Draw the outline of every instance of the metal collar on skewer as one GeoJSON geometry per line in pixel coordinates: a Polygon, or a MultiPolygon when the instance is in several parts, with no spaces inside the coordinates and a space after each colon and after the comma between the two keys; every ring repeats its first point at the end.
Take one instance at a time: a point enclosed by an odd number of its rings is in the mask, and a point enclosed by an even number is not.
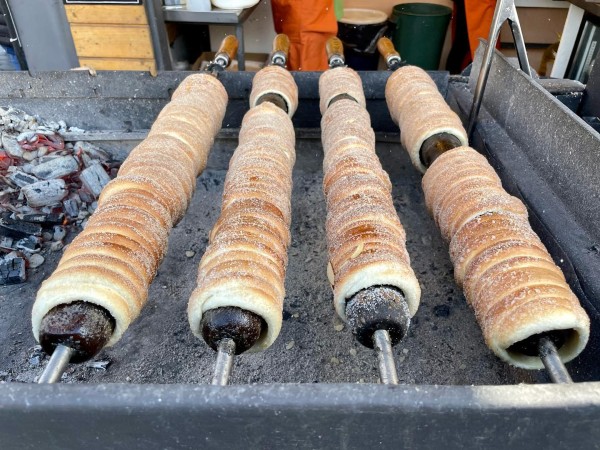
{"type": "Polygon", "coordinates": [[[277,52],[272,55],[271,60],[271,65],[276,65],[282,67],[282,68],[286,68],[287,56],[285,53],[281,52],[277,52]]]}

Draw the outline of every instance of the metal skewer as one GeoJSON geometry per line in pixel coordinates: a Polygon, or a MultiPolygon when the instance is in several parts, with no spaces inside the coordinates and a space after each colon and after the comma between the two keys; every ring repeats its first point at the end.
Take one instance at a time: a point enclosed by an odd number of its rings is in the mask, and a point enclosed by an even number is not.
{"type": "Polygon", "coordinates": [[[407,334],[410,324],[410,312],[405,297],[397,288],[389,286],[372,286],[356,293],[346,304],[346,314],[348,323],[352,329],[353,333],[359,342],[366,347],[376,349],[381,384],[392,385],[398,384],[398,377],[392,347],[400,342],[407,334]]]}
{"type": "Polygon", "coordinates": [[[60,380],[74,352],[75,351],[71,348],[61,344],[57,346],[52,355],[47,366],[44,370],[38,381],[39,384],[54,383],[60,380]]]}
{"type": "MultiPolygon", "coordinates": [[[[462,145],[460,138],[451,133],[445,132],[440,132],[429,137],[423,141],[420,150],[420,156],[421,162],[425,167],[429,167],[440,155],[447,151],[462,145]]],[[[402,61],[400,55],[395,49],[393,42],[388,37],[382,37],[377,42],[377,47],[379,52],[386,62],[388,69],[393,72],[400,68],[408,65],[406,61],[402,61]]]]}
{"type": "MultiPolygon", "coordinates": [[[[407,332],[410,322],[410,314],[403,294],[394,288],[382,286],[373,286],[355,294],[346,304],[346,313],[347,319],[358,341],[365,346],[376,350],[381,384],[390,385],[398,384],[398,377],[392,347],[400,341],[407,332]]],[[[333,69],[345,66],[344,50],[342,41],[336,37],[331,37],[326,44],[326,50],[329,68],[333,69]]],[[[400,56],[396,53],[385,59],[397,68],[401,65],[400,56]]],[[[348,99],[356,101],[356,99],[344,93],[338,95],[330,100],[329,105],[339,100],[348,99]]],[[[390,43],[392,50],[394,45],[390,43]]]]}
{"type": "Polygon", "coordinates": [[[398,384],[398,377],[394,357],[392,351],[392,345],[388,331],[383,329],[375,331],[373,336],[374,346],[377,352],[379,367],[380,379],[382,384],[389,385],[394,385],[398,384]]]}
{"type": "Polygon", "coordinates": [[[407,65],[407,63],[402,61],[400,54],[396,50],[393,43],[390,39],[386,37],[381,37],[377,42],[377,48],[379,52],[386,62],[388,69],[392,72],[403,66],[407,65]]]}
{"type": "MultiPolygon", "coordinates": [[[[517,49],[521,69],[530,76],[530,69],[515,6],[514,0],[502,0],[498,2],[490,35],[478,81],[469,123],[469,135],[470,135],[480,108],[482,96],[490,69],[492,53],[501,25],[507,20],[509,21],[517,49]]],[[[537,341],[537,351],[553,383],[572,383],[572,380],[565,366],[561,360],[554,342],[546,336],[541,336],[537,341]]],[[[428,168],[436,158],[446,151],[461,145],[460,141],[454,136],[444,133],[429,137],[423,144],[420,151],[423,165],[428,168]]],[[[391,347],[379,329],[374,335],[375,345],[378,351],[379,364],[382,383],[386,384],[384,378],[390,366],[391,347]]],[[[390,71],[394,71],[403,65],[402,61],[391,40],[384,37],[378,40],[377,46],[380,53],[385,60],[390,71]]],[[[395,366],[391,367],[395,376],[395,366]]]]}
{"type": "Polygon", "coordinates": [[[221,340],[218,347],[217,356],[213,378],[211,385],[226,386],[232,371],[236,346],[232,338],[226,338],[221,340]]]}
{"type": "Polygon", "coordinates": [[[556,347],[552,340],[547,337],[540,338],[538,343],[539,355],[545,367],[552,382],[558,384],[569,383],[573,383],[573,382],[567,369],[560,358],[556,347]]]}
{"type": "Polygon", "coordinates": [[[344,50],[342,41],[338,38],[334,36],[328,39],[326,43],[326,51],[328,60],[329,68],[332,69],[338,67],[345,67],[345,63],[344,50]]]}
{"type": "Polygon", "coordinates": [[[235,56],[236,55],[239,43],[235,36],[231,35],[227,35],[222,41],[220,46],[215,55],[214,59],[210,62],[206,68],[206,72],[213,74],[215,77],[220,72],[224,71],[229,65],[235,56]]]}
{"type": "Polygon", "coordinates": [[[273,45],[273,49],[270,60],[270,65],[277,65],[284,68],[286,67],[290,46],[290,42],[288,36],[284,34],[279,34],[274,38],[273,45]]]}
{"type": "MultiPolygon", "coordinates": [[[[211,385],[226,386],[231,375],[235,356],[244,352],[249,349],[257,342],[267,325],[262,317],[255,313],[238,307],[224,306],[206,311],[203,315],[200,325],[200,330],[205,341],[217,354],[212,381],[211,385]]],[[[271,56],[271,65],[276,65],[285,68],[287,62],[290,43],[286,34],[278,34],[273,41],[273,50],[271,56]]],[[[256,101],[256,105],[266,102],[272,103],[288,113],[288,106],[284,98],[280,95],[268,92],[259,97],[256,101]]],[[[234,48],[230,48],[230,53],[234,48]]]]}

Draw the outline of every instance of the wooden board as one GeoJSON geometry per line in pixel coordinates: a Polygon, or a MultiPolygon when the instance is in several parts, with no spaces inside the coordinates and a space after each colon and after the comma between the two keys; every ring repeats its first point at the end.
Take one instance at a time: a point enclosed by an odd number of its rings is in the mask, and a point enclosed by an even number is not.
{"type": "Polygon", "coordinates": [[[144,5],[81,5],[71,4],[65,6],[67,15],[80,64],[98,70],[130,70],[157,71],[149,28],[144,5]]]}
{"type": "Polygon", "coordinates": [[[120,58],[154,58],[149,30],[147,26],[125,25],[85,25],[73,24],[71,27],[72,34],[77,52],[79,58],[91,57],[120,58]]]}
{"type": "Polygon", "coordinates": [[[68,21],[72,24],[110,24],[147,25],[147,20],[145,10],[143,5],[65,5],[68,21]]]}
{"type": "Polygon", "coordinates": [[[80,66],[89,67],[96,70],[125,70],[146,71],[155,72],[156,68],[154,59],[130,59],[122,58],[118,59],[108,58],[80,58],[80,66]]]}

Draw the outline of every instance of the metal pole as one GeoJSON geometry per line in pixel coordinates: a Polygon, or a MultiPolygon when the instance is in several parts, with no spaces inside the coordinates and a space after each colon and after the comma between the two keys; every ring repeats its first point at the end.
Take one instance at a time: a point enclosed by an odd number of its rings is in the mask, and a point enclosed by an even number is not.
{"type": "Polygon", "coordinates": [[[573,382],[567,369],[559,357],[556,347],[552,341],[548,337],[544,337],[539,340],[538,346],[540,357],[545,367],[552,382],[561,384],[566,383],[573,383],[573,382]]]}
{"type": "Polygon", "coordinates": [[[398,384],[398,377],[395,364],[390,337],[387,330],[376,330],[373,336],[374,344],[377,354],[379,366],[380,378],[382,384],[390,385],[394,385],[398,384]]]}
{"type": "Polygon", "coordinates": [[[63,345],[58,345],[52,355],[49,362],[38,381],[39,384],[54,383],[60,380],[70,360],[73,353],[73,349],[63,345]]]}
{"type": "Polygon", "coordinates": [[[212,385],[223,386],[227,386],[230,375],[231,375],[235,352],[235,343],[231,338],[226,338],[219,342],[217,357],[214,374],[212,381],[212,385]]]}

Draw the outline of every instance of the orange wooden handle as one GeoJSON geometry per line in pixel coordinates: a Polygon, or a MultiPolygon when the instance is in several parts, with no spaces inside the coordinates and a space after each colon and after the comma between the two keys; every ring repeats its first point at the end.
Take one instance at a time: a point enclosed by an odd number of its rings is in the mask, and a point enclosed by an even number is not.
{"type": "Polygon", "coordinates": [[[238,48],[238,41],[235,36],[231,35],[227,35],[223,40],[216,54],[223,53],[228,56],[230,61],[234,59],[236,55],[238,48]]]}
{"type": "Polygon", "coordinates": [[[326,49],[328,60],[330,60],[334,56],[338,56],[344,59],[344,49],[342,41],[338,38],[334,36],[328,39],[326,43],[326,49]]]}
{"type": "Polygon", "coordinates": [[[286,34],[279,34],[274,38],[273,45],[273,53],[282,53],[286,55],[286,58],[289,53],[290,45],[290,40],[286,34]]]}
{"type": "Polygon", "coordinates": [[[394,56],[399,57],[399,53],[396,51],[393,43],[390,39],[386,37],[381,37],[377,43],[377,47],[380,53],[383,57],[386,62],[390,57],[394,56]]]}

